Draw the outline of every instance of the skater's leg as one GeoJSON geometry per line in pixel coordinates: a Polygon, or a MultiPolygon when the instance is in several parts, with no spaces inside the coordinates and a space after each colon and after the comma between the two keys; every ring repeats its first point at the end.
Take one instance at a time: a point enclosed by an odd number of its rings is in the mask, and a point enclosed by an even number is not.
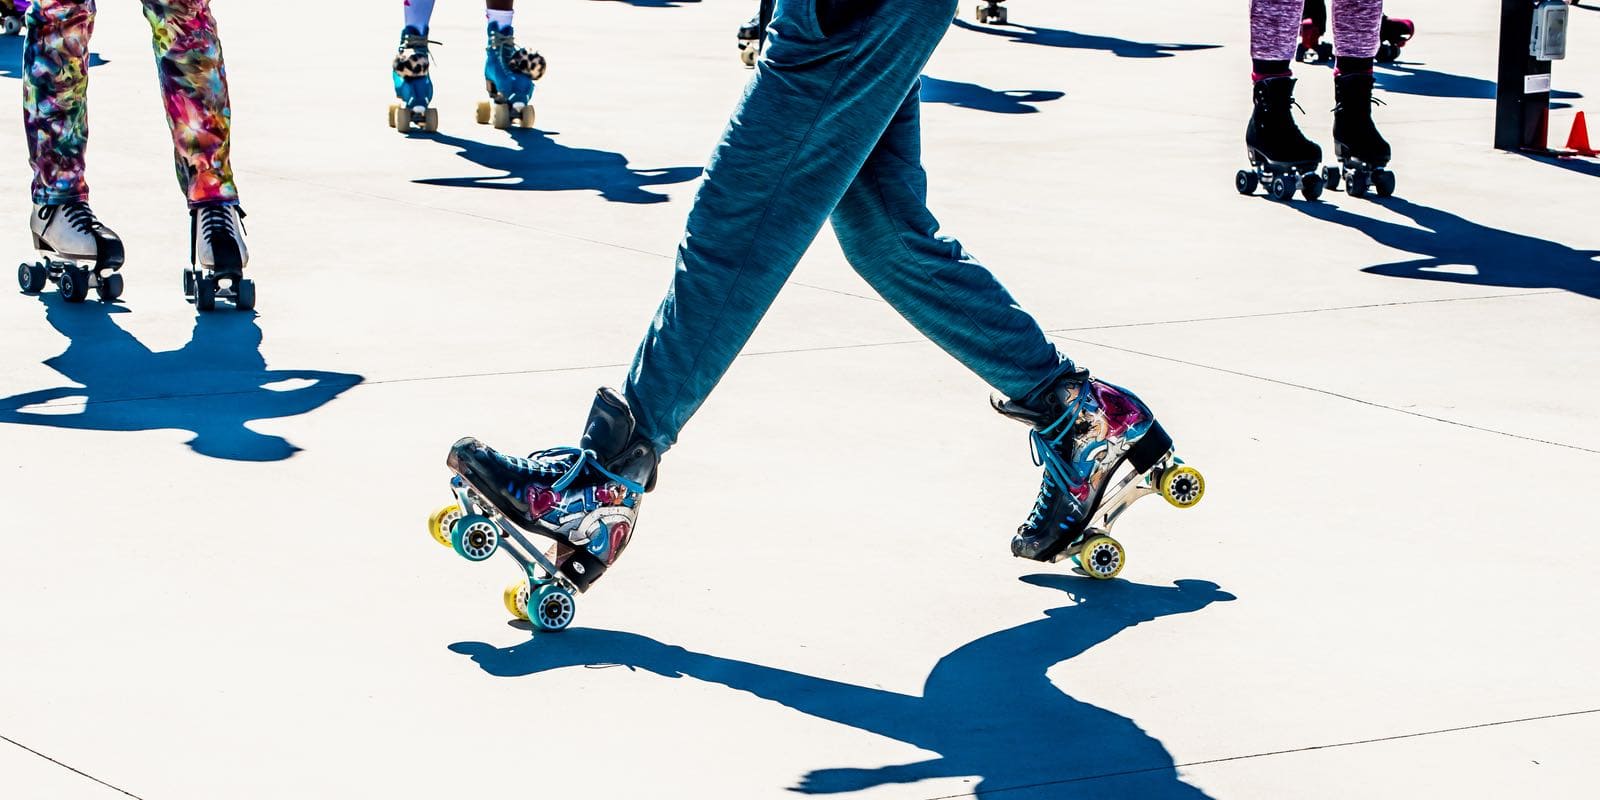
{"type": "Polygon", "coordinates": [[[29,11],[24,55],[24,122],[30,161],[34,174],[31,192],[34,203],[43,207],[88,199],[88,188],[85,178],[85,153],[88,139],[87,100],[89,45],[94,23],[95,1],[38,0],[29,11]]]}
{"type": "Polygon", "coordinates": [[[1250,13],[1251,53],[1256,80],[1266,77],[1289,75],[1289,62],[1294,56],[1304,9],[1304,0],[1251,0],[1250,13]]]}
{"type": "Polygon", "coordinates": [[[1333,0],[1333,23],[1335,43],[1336,70],[1341,74],[1357,72],[1371,72],[1373,60],[1379,48],[1379,36],[1383,13],[1383,0],[1333,0]]]}
{"type": "Polygon", "coordinates": [[[766,54],[709,163],[679,247],[673,281],[630,371],[625,393],[645,435],[660,451],[668,448],[731,363],[884,132],[947,28],[954,11],[954,0],[880,0],[855,4],[846,0],[778,0],[766,54]]]}
{"type": "Polygon", "coordinates": [[[151,26],[161,88],[174,143],[177,177],[190,207],[239,203],[230,161],[230,107],[226,75],[217,28],[207,0],[142,0],[147,20],[151,26]]]}
{"type": "Polygon", "coordinates": [[[1001,393],[1013,398],[1027,398],[1074,368],[1045,336],[1034,318],[1022,310],[1005,288],[955,240],[938,235],[939,224],[926,206],[926,175],[920,161],[920,81],[906,97],[894,119],[832,215],[833,226],[852,266],[903,316],[928,337],[1001,393]]]}
{"type": "Polygon", "coordinates": [[[404,26],[414,28],[420,32],[425,32],[429,29],[434,8],[435,0],[404,0],[404,26]]]}
{"type": "Polygon", "coordinates": [[[486,0],[486,15],[490,21],[496,23],[503,28],[512,27],[514,18],[514,4],[512,0],[486,0]]]}

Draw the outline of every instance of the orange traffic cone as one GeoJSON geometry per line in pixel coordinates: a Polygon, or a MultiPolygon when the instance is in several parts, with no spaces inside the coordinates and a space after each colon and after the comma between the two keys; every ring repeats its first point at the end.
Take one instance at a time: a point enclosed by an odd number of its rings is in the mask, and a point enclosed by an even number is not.
{"type": "Polygon", "coordinates": [[[1589,143],[1584,112],[1580,111],[1576,114],[1566,145],[1567,149],[1584,156],[1593,156],[1600,155],[1600,151],[1593,150],[1589,143]]]}

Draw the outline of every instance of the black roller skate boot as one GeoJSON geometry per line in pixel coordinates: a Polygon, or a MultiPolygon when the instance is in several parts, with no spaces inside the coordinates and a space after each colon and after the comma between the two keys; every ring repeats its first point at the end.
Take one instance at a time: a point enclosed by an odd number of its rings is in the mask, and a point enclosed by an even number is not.
{"type": "Polygon", "coordinates": [[[658,458],[653,446],[638,436],[635,423],[623,397],[608,388],[598,391],[579,447],[558,447],[536,452],[524,458],[503,454],[470,437],[454,443],[447,457],[459,502],[436,512],[429,525],[433,536],[470,560],[483,560],[500,548],[501,541],[518,543],[522,549],[505,548],[528,571],[528,585],[535,595],[547,584],[584,592],[616,561],[631,539],[643,493],[653,487],[658,458]],[[556,546],[543,554],[521,534],[533,534],[555,540],[556,546]]]}
{"type": "Polygon", "coordinates": [[[1086,371],[1067,375],[1035,408],[996,398],[993,403],[998,412],[1028,424],[1035,463],[1044,466],[1043,482],[1032,512],[1011,541],[1014,556],[1048,562],[1073,557],[1087,575],[1100,579],[1115,578],[1126,562],[1126,550],[1108,534],[1113,523],[1132,502],[1145,495],[1159,493],[1180,509],[1194,506],[1204,494],[1204,479],[1198,471],[1174,457],[1172,440],[1157,422],[1148,407],[1129,391],[1091,378],[1086,371]]]}
{"type": "Polygon", "coordinates": [[[30,228],[40,261],[20,264],[17,272],[20,289],[30,294],[42,291],[48,283],[55,283],[62,299],[74,303],[84,301],[92,288],[102,302],[112,302],[121,296],[125,284],[119,272],[125,260],[124,246],[117,234],[100,222],[85,201],[76,200],[60,204],[36,205],[30,221],[30,228]]]}
{"type": "Polygon", "coordinates": [[[1292,118],[1294,78],[1285,76],[1264,78],[1254,82],[1254,108],[1246,133],[1247,155],[1252,166],[1251,170],[1240,170],[1236,175],[1236,189],[1242,194],[1251,195],[1258,185],[1265,185],[1269,196],[1280,201],[1290,201],[1298,187],[1306,200],[1316,200],[1322,194],[1323,182],[1317,171],[1321,157],[1321,148],[1305,137],[1292,118]]]}
{"type": "Polygon", "coordinates": [[[1391,156],[1391,148],[1377,130],[1372,118],[1372,107],[1383,102],[1373,97],[1374,77],[1370,72],[1336,75],[1333,135],[1339,167],[1327,166],[1325,176],[1328,187],[1337,190],[1342,180],[1346,193],[1353,197],[1364,197],[1370,188],[1382,197],[1390,197],[1396,186],[1395,175],[1386,168],[1391,156]]]}
{"type": "Polygon", "coordinates": [[[1398,59],[1404,46],[1416,33],[1415,23],[1411,19],[1392,18],[1384,15],[1380,27],[1380,44],[1375,60],[1384,63],[1394,62],[1398,59]]]}

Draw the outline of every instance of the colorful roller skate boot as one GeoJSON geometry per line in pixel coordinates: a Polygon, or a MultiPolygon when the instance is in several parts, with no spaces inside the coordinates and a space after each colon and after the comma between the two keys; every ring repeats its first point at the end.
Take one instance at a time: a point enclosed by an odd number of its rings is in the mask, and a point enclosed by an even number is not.
{"type": "Polygon", "coordinates": [[[512,27],[501,28],[497,22],[490,22],[488,28],[488,42],[486,55],[485,80],[489,99],[478,103],[476,119],[479,124],[489,124],[498,129],[508,129],[516,122],[529,130],[535,125],[535,112],[530,104],[535,82],[543,77],[547,66],[545,59],[536,52],[530,52],[516,45],[512,27]]]}
{"type": "Polygon", "coordinates": [[[1013,555],[1049,563],[1072,557],[1085,574],[1097,579],[1113,579],[1126,563],[1126,549],[1109,534],[1112,525],[1135,500],[1150,494],[1160,494],[1176,507],[1189,508],[1199,502],[1205,490],[1202,474],[1174,457],[1172,441],[1146,406],[1132,393],[1079,372],[1068,376],[1046,396],[1040,409],[996,398],[993,405],[1000,413],[1032,425],[1031,442],[1036,464],[1044,466],[1043,484],[1032,511],[1011,542],[1013,555]]]}
{"type": "Polygon", "coordinates": [[[426,31],[419,31],[416,27],[408,26],[402,30],[400,46],[393,63],[393,85],[398,102],[389,107],[389,125],[403,134],[417,129],[429,133],[438,131],[438,111],[430,107],[433,97],[433,87],[430,75],[431,64],[430,43],[426,31]]]}
{"type": "Polygon", "coordinates": [[[556,631],[569,626],[575,613],[575,595],[589,589],[619,557],[631,540],[643,494],[652,488],[658,459],[653,448],[636,435],[634,420],[622,396],[606,388],[598,391],[580,447],[555,447],[521,458],[502,454],[470,437],[453,444],[446,460],[457,501],[436,511],[428,522],[432,537],[469,561],[482,561],[502,550],[520,565],[525,576],[507,587],[503,596],[509,613],[528,620],[540,630],[556,631]],[[555,546],[543,552],[528,538],[529,534],[554,540],[555,546]]]}
{"type": "Polygon", "coordinates": [[[1007,24],[1007,10],[1002,4],[1005,0],[985,0],[976,7],[975,16],[977,23],[1003,25],[1007,24]]]}
{"type": "Polygon", "coordinates": [[[191,267],[184,272],[184,289],[186,297],[200,312],[214,311],[218,299],[230,300],[238,311],[250,311],[256,306],[256,292],[253,280],[242,277],[249,259],[243,222],[246,213],[237,205],[214,203],[191,208],[191,267]]]}
{"type": "Polygon", "coordinates": [[[1386,14],[1382,19],[1380,30],[1380,45],[1375,58],[1376,62],[1387,63],[1396,61],[1407,42],[1415,36],[1416,29],[1413,21],[1409,19],[1390,18],[1386,14]]]}
{"type": "Polygon", "coordinates": [[[1335,98],[1333,136],[1339,167],[1329,166],[1323,171],[1329,189],[1337,190],[1342,180],[1346,193],[1353,197],[1364,197],[1370,188],[1383,198],[1392,195],[1396,186],[1396,176],[1386,168],[1391,158],[1391,147],[1377,130],[1372,117],[1372,107],[1383,102],[1373,96],[1374,76],[1369,72],[1338,75],[1335,79],[1335,98]]]}
{"type": "Polygon", "coordinates": [[[1317,169],[1322,156],[1320,147],[1306,138],[1295,123],[1290,108],[1298,107],[1293,98],[1294,78],[1285,76],[1265,78],[1255,81],[1253,92],[1254,108],[1246,133],[1247,156],[1253,168],[1236,173],[1236,189],[1240,194],[1251,195],[1259,185],[1265,185],[1269,196],[1280,201],[1290,201],[1298,188],[1306,199],[1313,201],[1319,198],[1325,185],[1317,169]]]}
{"type": "Polygon", "coordinates": [[[0,0],[0,34],[7,35],[20,35],[25,27],[25,18],[30,4],[29,0],[0,0]]]}
{"type": "Polygon", "coordinates": [[[29,224],[41,261],[32,264],[24,263],[18,267],[18,283],[23,292],[33,294],[42,291],[47,283],[55,283],[61,298],[70,303],[82,302],[92,288],[101,302],[112,302],[122,295],[124,283],[119,271],[125,259],[123,243],[117,235],[98,220],[86,202],[73,201],[62,204],[35,206],[29,224]]]}

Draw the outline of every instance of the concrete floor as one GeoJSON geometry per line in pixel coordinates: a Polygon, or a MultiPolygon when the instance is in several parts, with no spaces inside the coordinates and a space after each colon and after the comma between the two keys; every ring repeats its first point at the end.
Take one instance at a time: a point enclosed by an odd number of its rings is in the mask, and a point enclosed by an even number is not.
{"type": "MultiPolygon", "coordinates": [[[[441,2],[434,32],[442,132],[406,139],[383,125],[398,11],[366,3],[283,4],[218,0],[236,107],[236,165],[249,220],[260,311],[197,316],[179,293],[187,232],[141,18],[129,4],[103,3],[92,73],[94,207],[129,243],[126,303],[113,307],[15,295],[0,304],[0,459],[8,541],[0,570],[0,796],[11,798],[683,797],[1106,798],[1594,797],[1600,732],[1594,475],[1600,470],[1600,227],[1596,161],[1554,164],[1492,150],[1495,4],[1413,0],[1391,10],[1419,21],[1404,63],[1381,71],[1380,126],[1395,146],[1396,198],[1283,204],[1230,189],[1250,96],[1244,2],[1013,2],[1008,28],[956,24],[930,66],[925,142],[934,209],[1081,363],[1149,400],[1211,490],[1193,512],[1142,502],[1115,530],[1131,552],[1122,580],[1103,584],[1008,556],[1007,541],[1038,487],[1023,429],[987,411],[985,386],[914,333],[856,278],[825,231],[747,350],[667,460],[637,541],[614,576],[581,600],[573,631],[534,637],[499,607],[510,561],[471,565],[431,542],[422,522],[447,496],[443,452],[462,434],[522,450],[572,442],[596,385],[617,384],[664,286],[700,168],[746,78],[731,41],[751,2],[539,0],[518,18],[552,65],[537,94],[540,130],[506,133],[474,125],[482,24],[473,2],[441,2]],[[737,553],[737,571],[692,570],[700,548],[737,553]]],[[[1600,12],[1575,8],[1554,138],[1600,93],[1600,12]]],[[[28,257],[25,147],[13,133],[0,244],[28,257]]],[[[1325,67],[1300,67],[1302,125],[1328,149],[1332,82],[1325,67]]],[[[16,89],[20,43],[3,39],[0,80],[16,89]]],[[[16,103],[0,106],[0,128],[20,129],[16,103]]]]}

